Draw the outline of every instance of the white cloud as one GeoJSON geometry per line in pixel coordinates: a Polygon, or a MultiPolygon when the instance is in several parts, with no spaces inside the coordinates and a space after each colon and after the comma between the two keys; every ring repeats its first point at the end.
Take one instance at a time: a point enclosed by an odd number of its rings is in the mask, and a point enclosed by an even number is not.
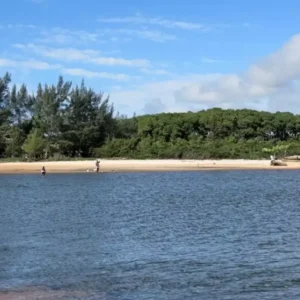
{"type": "Polygon", "coordinates": [[[127,35],[127,36],[136,37],[141,39],[150,40],[154,42],[164,42],[169,41],[176,40],[176,36],[159,31],[155,30],[141,29],[142,30],[130,29],[104,29],[100,31],[103,34],[118,34],[122,36],[127,35]]]}
{"type": "Polygon", "coordinates": [[[175,20],[171,20],[159,17],[146,17],[139,14],[135,15],[137,16],[130,17],[126,17],[106,18],[100,18],[98,21],[102,23],[117,23],[138,24],[155,25],[167,28],[174,28],[190,30],[197,30],[206,31],[210,30],[210,27],[206,25],[199,23],[195,23],[175,20]]]}
{"type": "Polygon", "coordinates": [[[5,25],[0,25],[0,29],[36,29],[36,26],[31,24],[9,24],[5,25]]]}
{"type": "Polygon", "coordinates": [[[257,109],[280,109],[300,112],[300,35],[295,35],[277,51],[259,61],[240,74],[219,74],[202,76],[198,75],[183,77],[177,79],[153,82],[140,86],[125,90],[117,91],[111,93],[111,100],[116,103],[129,103],[136,108],[137,113],[144,113],[145,104],[149,103],[155,99],[159,99],[164,107],[164,111],[177,111],[198,110],[217,106],[225,108],[245,108],[245,107],[257,109]]]}
{"type": "Polygon", "coordinates": [[[150,65],[150,62],[146,60],[142,59],[133,59],[131,60],[122,58],[106,57],[95,57],[88,60],[89,62],[94,63],[100,65],[106,65],[115,66],[113,65],[132,67],[141,67],[150,65]]]}
{"type": "Polygon", "coordinates": [[[24,68],[29,69],[42,70],[59,69],[60,67],[60,65],[54,64],[56,65],[52,65],[46,62],[41,61],[37,60],[30,59],[21,61],[9,59],[0,58],[0,67],[17,68],[24,68]]]}
{"type": "Polygon", "coordinates": [[[52,69],[67,75],[84,77],[89,78],[101,78],[119,81],[127,81],[133,77],[125,74],[118,74],[103,72],[98,72],[90,71],[85,69],[77,68],[66,68],[58,64],[52,65],[46,62],[31,59],[22,61],[20,60],[15,60],[0,58],[0,68],[13,68],[18,70],[22,69],[27,71],[30,70],[38,70],[40,71],[45,70],[50,70],[52,69]]]}
{"type": "Polygon", "coordinates": [[[84,77],[89,78],[102,78],[120,81],[126,81],[130,79],[130,76],[129,76],[125,74],[115,74],[103,72],[96,72],[83,69],[79,68],[63,68],[62,71],[62,73],[67,75],[84,77]]]}
{"type": "Polygon", "coordinates": [[[162,100],[160,98],[157,98],[150,100],[146,102],[143,108],[143,112],[146,114],[154,114],[159,113],[165,110],[166,108],[165,104],[163,104],[162,100]]]}
{"type": "Polygon", "coordinates": [[[136,67],[146,67],[150,66],[150,61],[143,59],[129,59],[109,57],[101,56],[99,52],[94,50],[89,49],[85,49],[81,50],[72,48],[53,48],[41,46],[38,46],[34,44],[16,44],[15,47],[25,50],[29,50],[41,56],[63,61],[77,61],[99,65],[115,66],[136,67]]]}
{"type": "Polygon", "coordinates": [[[163,69],[153,69],[144,68],[140,69],[141,72],[145,74],[152,75],[169,75],[171,74],[167,71],[163,69]]]}
{"type": "Polygon", "coordinates": [[[207,63],[212,64],[219,63],[223,63],[226,61],[217,59],[207,57],[203,57],[201,60],[202,63],[207,63]]]}
{"type": "Polygon", "coordinates": [[[174,94],[175,91],[189,84],[193,83],[209,81],[219,76],[218,74],[213,74],[209,75],[189,75],[176,78],[170,80],[156,81],[137,86],[133,86],[130,88],[119,90],[112,90],[110,94],[111,96],[111,101],[115,103],[117,108],[123,107],[124,102],[128,104],[128,110],[123,113],[130,114],[133,112],[131,107],[134,107],[134,111],[138,114],[148,113],[147,108],[151,107],[151,111],[154,111],[153,105],[162,107],[165,109],[161,110],[167,112],[193,110],[194,104],[186,103],[180,103],[175,101],[174,94]]]}
{"type": "Polygon", "coordinates": [[[200,83],[188,85],[178,90],[175,95],[178,101],[189,101],[199,103],[204,103],[214,105],[227,101],[233,103],[244,100],[252,101],[264,97],[270,97],[276,93],[286,90],[294,80],[300,79],[300,35],[296,35],[279,50],[263,59],[259,62],[251,66],[243,74],[234,74],[224,75],[212,82],[206,83],[200,83]]]}
{"type": "Polygon", "coordinates": [[[26,34],[30,35],[31,38],[33,33],[35,37],[33,41],[36,42],[46,44],[59,44],[63,45],[64,44],[88,44],[93,43],[102,44],[107,42],[102,39],[100,34],[96,32],[91,32],[84,30],[78,30],[74,29],[72,30],[64,28],[56,27],[50,28],[46,28],[38,26],[31,24],[0,24],[0,30],[22,30],[26,34]]]}
{"type": "Polygon", "coordinates": [[[63,28],[56,27],[49,29],[42,29],[39,33],[39,37],[37,37],[35,41],[40,43],[49,44],[80,44],[101,43],[105,43],[98,33],[85,31],[86,30],[71,30],[63,28]]]}
{"type": "Polygon", "coordinates": [[[36,54],[46,57],[58,59],[65,61],[82,60],[84,60],[92,56],[98,55],[99,53],[98,51],[87,49],[83,50],[79,50],[72,48],[50,48],[42,46],[38,46],[34,44],[14,44],[14,47],[20,49],[25,50],[29,50],[36,54]]]}

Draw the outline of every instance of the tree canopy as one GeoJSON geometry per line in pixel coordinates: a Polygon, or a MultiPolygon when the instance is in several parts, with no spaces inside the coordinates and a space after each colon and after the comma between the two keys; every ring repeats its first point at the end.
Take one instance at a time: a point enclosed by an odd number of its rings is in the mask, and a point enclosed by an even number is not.
{"type": "Polygon", "coordinates": [[[12,84],[10,74],[6,73],[0,80],[0,158],[45,159],[81,157],[96,157],[111,158],[115,157],[132,158],[180,158],[193,159],[246,158],[253,159],[269,157],[271,152],[277,152],[283,149],[285,154],[300,154],[300,116],[287,112],[278,112],[274,113],[247,109],[238,110],[214,108],[197,112],[177,113],[164,113],[153,115],[136,116],[130,117],[114,113],[114,106],[110,103],[110,99],[101,92],[96,92],[85,85],[84,80],[80,85],[72,86],[72,83],[59,77],[56,85],[38,84],[35,94],[30,94],[25,85],[18,87],[12,84]]]}

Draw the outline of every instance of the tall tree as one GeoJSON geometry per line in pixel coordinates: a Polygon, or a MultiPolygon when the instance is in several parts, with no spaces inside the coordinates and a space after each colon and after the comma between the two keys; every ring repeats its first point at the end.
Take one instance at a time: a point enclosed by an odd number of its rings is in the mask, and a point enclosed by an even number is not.
{"type": "Polygon", "coordinates": [[[21,126],[22,122],[29,120],[32,116],[32,112],[33,98],[28,95],[27,86],[23,83],[18,91],[16,85],[13,85],[10,95],[9,103],[9,107],[11,111],[11,118],[13,123],[19,125],[17,126],[21,126]]]}
{"type": "Polygon", "coordinates": [[[64,134],[64,139],[68,141],[70,149],[71,155],[76,155],[85,157],[91,155],[93,148],[101,146],[109,136],[113,134],[115,124],[115,120],[113,118],[113,106],[109,105],[109,98],[103,99],[103,93],[97,93],[85,86],[84,81],[82,81],[81,86],[77,86],[71,91],[69,105],[66,111],[66,125],[67,129],[64,134]]]}
{"type": "Polygon", "coordinates": [[[47,140],[47,152],[46,156],[51,155],[53,150],[58,150],[58,142],[61,138],[64,119],[66,108],[68,104],[71,85],[71,82],[64,82],[62,77],[59,77],[57,85],[50,86],[46,85],[43,87],[39,83],[37,90],[36,95],[33,99],[34,105],[34,127],[39,129],[47,140]]]}
{"type": "Polygon", "coordinates": [[[28,136],[23,146],[23,149],[28,156],[29,159],[38,159],[43,157],[43,154],[46,147],[46,141],[43,136],[43,135],[38,129],[34,129],[28,136]]]}

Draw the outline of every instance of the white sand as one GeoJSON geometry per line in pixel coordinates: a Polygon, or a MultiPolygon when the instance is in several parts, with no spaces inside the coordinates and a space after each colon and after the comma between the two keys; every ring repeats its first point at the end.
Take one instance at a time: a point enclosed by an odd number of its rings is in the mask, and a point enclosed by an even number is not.
{"type": "MultiPolygon", "coordinates": [[[[100,172],[111,172],[134,171],[179,171],[184,170],[231,169],[300,169],[300,162],[287,162],[287,166],[283,167],[270,167],[270,160],[110,160],[100,159],[100,172]]],[[[21,162],[11,163],[0,163],[0,173],[35,173],[39,172],[44,165],[48,173],[60,173],[83,172],[94,172],[95,168],[95,161],[61,161],[59,162],[37,162],[25,163],[21,162]]]]}

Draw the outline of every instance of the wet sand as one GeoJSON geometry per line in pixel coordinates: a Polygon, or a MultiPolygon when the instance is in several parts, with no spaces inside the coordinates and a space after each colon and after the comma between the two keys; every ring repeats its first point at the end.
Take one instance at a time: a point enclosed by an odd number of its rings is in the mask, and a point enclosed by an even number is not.
{"type": "Polygon", "coordinates": [[[52,290],[47,288],[37,287],[35,288],[29,288],[21,290],[2,292],[0,290],[0,300],[52,300],[75,299],[96,299],[103,300],[107,299],[104,293],[90,293],[83,291],[61,290],[52,290]]]}
{"type": "MultiPolygon", "coordinates": [[[[193,170],[197,171],[204,170],[231,170],[235,169],[244,170],[267,170],[290,169],[300,169],[300,162],[287,162],[287,166],[270,166],[270,160],[100,160],[100,172],[125,172],[148,171],[182,171],[193,170]]],[[[13,174],[40,173],[42,166],[45,166],[48,173],[60,173],[95,172],[95,161],[89,161],[65,161],[53,162],[49,161],[45,162],[30,162],[26,163],[22,162],[6,163],[0,163],[0,174],[13,174]]]]}

